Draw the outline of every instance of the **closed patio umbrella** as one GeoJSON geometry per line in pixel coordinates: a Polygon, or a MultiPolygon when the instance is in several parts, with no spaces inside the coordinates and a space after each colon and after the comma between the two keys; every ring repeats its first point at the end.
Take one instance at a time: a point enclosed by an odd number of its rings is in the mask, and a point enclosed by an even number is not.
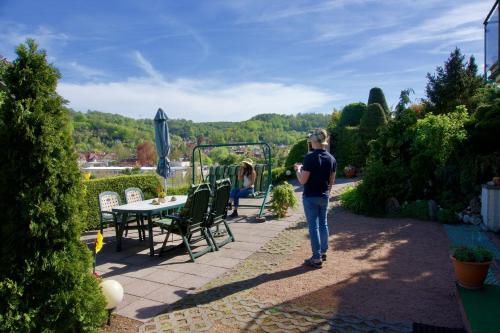
{"type": "Polygon", "coordinates": [[[158,155],[158,162],[156,172],[165,179],[165,190],[167,183],[166,179],[170,174],[170,162],[169,158],[170,148],[170,144],[169,131],[167,122],[168,118],[164,111],[160,108],[159,108],[154,119],[155,133],[155,138],[156,148],[158,155]]]}

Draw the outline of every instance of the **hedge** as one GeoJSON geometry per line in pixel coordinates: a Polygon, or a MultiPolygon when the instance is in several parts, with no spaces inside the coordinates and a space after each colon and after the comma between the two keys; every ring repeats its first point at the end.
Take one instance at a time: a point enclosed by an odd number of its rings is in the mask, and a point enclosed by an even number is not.
{"type": "Polygon", "coordinates": [[[335,127],[331,133],[331,146],[330,148],[331,152],[335,157],[337,161],[337,175],[341,175],[345,166],[352,165],[358,168],[362,168],[365,164],[366,156],[361,148],[362,143],[360,139],[359,127],[351,127],[335,127]]]}
{"type": "MultiPolygon", "coordinates": [[[[130,187],[136,187],[142,190],[146,199],[152,198],[157,196],[157,190],[161,185],[162,183],[160,179],[157,175],[152,173],[148,174],[130,175],[116,176],[89,180],[83,182],[85,188],[83,202],[85,214],[83,219],[87,230],[96,229],[99,227],[99,208],[98,197],[101,192],[108,191],[113,191],[119,194],[123,203],[125,203],[124,190],[130,187]]],[[[173,189],[167,189],[169,194],[179,194],[174,192],[173,189]]],[[[187,193],[187,190],[182,193],[187,193]]]]}

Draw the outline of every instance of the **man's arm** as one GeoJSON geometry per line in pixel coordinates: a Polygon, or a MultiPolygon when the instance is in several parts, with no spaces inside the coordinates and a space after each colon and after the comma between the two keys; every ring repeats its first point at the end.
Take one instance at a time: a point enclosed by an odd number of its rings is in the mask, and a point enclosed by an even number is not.
{"type": "Polygon", "coordinates": [[[303,185],[308,181],[310,175],[310,171],[307,171],[303,170],[303,165],[299,163],[295,163],[294,166],[294,170],[295,168],[297,178],[300,184],[303,185]]]}
{"type": "Polygon", "coordinates": [[[307,182],[310,176],[310,171],[305,171],[301,169],[298,169],[296,173],[297,174],[297,178],[300,184],[303,185],[307,182]]]}
{"type": "Polygon", "coordinates": [[[332,188],[335,181],[336,176],[336,172],[335,171],[331,173],[329,179],[328,187],[328,191],[330,192],[332,188]]]}

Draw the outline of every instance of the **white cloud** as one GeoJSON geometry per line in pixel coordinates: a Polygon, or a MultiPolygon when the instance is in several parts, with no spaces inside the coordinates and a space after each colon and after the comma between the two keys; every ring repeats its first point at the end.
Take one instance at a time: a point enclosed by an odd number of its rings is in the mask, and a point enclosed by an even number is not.
{"type": "Polygon", "coordinates": [[[104,78],[108,76],[104,71],[97,69],[92,68],[78,63],[79,62],[73,61],[71,62],[65,63],[61,63],[59,66],[69,71],[82,78],[87,79],[95,79],[104,78]]]}
{"type": "Polygon", "coordinates": [[[146,74],[152,79],[158,81],[162,81],[163,79],[162,75],[154,69],[153,65],[147,60],[145,59],[139,51],[134,51],[134,56],[138,66],[142,69],[143,69],[146,74]]]}
{"type": "Polygon", "coordinates": [[[470,3],[456,7],[435,18],[424,21],[422,24],[415,27],[372,37],[366,44],[344,55],[339,62],[346,62],[358,60],[366,57],[394,50],[408,45],[420,43],[439,42],[446,44],[453,42],[457,43],[461,41],[464,42],[478,41],[483,39],[482,21],[485,12],[487,12],[490,4],[486,1],[470,3]]]}
{"type": "Polygon", "coordinates": [[[228,86],[210,81],[179,80],[170,82],[147,79],[130,79],[124,82],[92,83],[77,84],[73,83],[59,83],[58,92],[66,99],[70,101],[69,107],[78,110],[97,110],[105,112],[116,113],[135,118],[151,118],[159,107],[163,108],[171,118],[183,118],[198,121],[237,121],[247,119],[257,114],[268,113],[295,114],[299,112],[317,111],[324,107],[325,112],[331,108],[327,105],[340,97],[336,95],[329,94],[316,88],[300,85],[287,85],[270,82],[250,82],[228,86]]]}

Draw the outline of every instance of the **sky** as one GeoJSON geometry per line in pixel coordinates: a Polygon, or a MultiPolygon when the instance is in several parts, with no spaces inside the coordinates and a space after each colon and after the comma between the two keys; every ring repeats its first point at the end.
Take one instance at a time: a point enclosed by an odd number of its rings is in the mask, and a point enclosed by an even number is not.
{"type": "Polygon", "coordinates": [[[401,89],[413,88],[413,100],[425,97],[426,74],[443,64],[453,49],[458,46],[466,56],[474,55],[481,70],[483,65],[483,22],[494,0],[316,0],[207,0],[203,1],[135,0],[84,1],[68,0],[0,0],[0,55],[10,60],[15,59],[15,47],[29,38],[34,38],[47,53],[48,59],[62,73],[57,92],[70,102],[68,106],[77,111],[95,110],[119,114],[135,118],[152,118],[160,106],[170,118],[181,118],[197,121],[241,121],[263,113],[294,114],[312,112],[329,113],[353,102],[367,102],[370,87],[381,87],[384,91],[389,105],[395,106],[401,89]]]}

